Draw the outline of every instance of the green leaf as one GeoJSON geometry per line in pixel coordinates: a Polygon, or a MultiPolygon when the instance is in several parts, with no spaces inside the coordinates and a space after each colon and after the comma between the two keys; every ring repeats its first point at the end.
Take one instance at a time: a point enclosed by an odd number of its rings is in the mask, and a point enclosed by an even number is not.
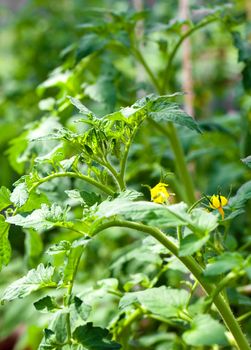
{"type": "Polygon", "coordinates": [[[17,298],[23,298],[35,291],[48,287],[56,287],[57,285],[52,279],[54,272],[54,268],[50,266],[46,267],[41,263],[37,268],[29,271],[27,275],[18,280],[14,282],[5,290],[1,299],[2,303],[13,300],[17,298]]]}
{"type": "Polygon", "coordinates": [[[74,189],[75,190],[66,190],[65,192],[70,199],[74,200],[74,204],[76,202],[78,204],[83,204],[85,203],[79,191],[74,189]]]}
{"type": "Polygon", "coordinates": [[[0,189],[0,211],[1,211],[12,204],[11,200],[10,199],[10,193],[9,189],[4,186],[3,185],[0,189]]]}
{"type": "Polygon", "coordinates": [[[243,62],[250,61],[251,53],[251,44],[246,40],[242,38],[240,33],[238,32],[232,32],[232,36],[233,38],[234,44],[238,50],[238,60],[239,62],[243,62]]]}
{"type": "Polygon", "coordinates": [[[91,111],[85,106],[77,99],[70,96],[68,96],[68,97],[73,105],[78,109],[80,113],[87,116],[92,115],[94,115],[92,111],[91,111]]]}
{"type": "Polygon", "coordinates": [[[35,209],[39,209],[43,203],[49,205],[50,203],[47,197],[44,193],[38,193],[34,191],[32,191],[29,195],[29,196],[26,202],[25,203],[20,209],[22,212],[30,212],[34,210],[35,209]]]}
{"type": "Polygon", "coordinates": [[[28,191],[26,184],[27,183],[21,183],[17,185],[13,191],[10,197],[10,200],[18,207],[20,207],[24,205],[28,199],[29,196],[28,191]]]}
{"type": "Polygon", "coordinates": [[[46,204],[42,204],[41,209],[37,209],[27,216],[23,216],[19,214],[8,218],[6,221],[9,223],[14,224],[18,226],[22,226],[24,228],[32,228],[38,231],[48,230],[56,226],[60,226],[64,224],[66,220],[65,215],[66,217],[66,210],[62,208],[58,205],[54,203],[50,208],[46,204]]]}
{"type": "Polygon", "coordinates": [[[56,302],[55,298],[53,298],[49,296],[46,296],[42,298],[41,299],[34,303],[35,309],[39,311],[50,312],[54,312],[60,308],[56,302]]]}
{"type": "Polygon", "coordinates": [[[78,47],[76,55],[78,61],[79,60],[89,55],[102,49],[107,44],[108,40],[108,38],[102,37],[102,36],[95,33],[89,33],[82,37],[78,47]]]}
{"type": "Polygon", "coordinates": [[[212,231],[218,226],[218,221],[216,216],[208,212],[204,209],[203,209],[197,208],[199,209],[194,209],[191,213],[191,223],[192,229],[194,233],[200,236],[203,236],[207,235],[212,231]]]}
{"type": "Polygon", "coordinates": [[[77,328],[76,329],[73,334],[73,338],[79,343],[87,350],[113,350],[120,349],[121,345],[111,340],[111,336],[108,331],[109,330],[98,327],[94,327],[91,322],[77,328]]]}
{"type": "Polygon", "coordinates": [[[111,201],[104,201],[99,205],[95,214],[101,218],[106,217],[110,217],[114,216],[119,215],[123,217],[128,220],[139,221],[151,225],[156,226],[167,227],[171,227],[179,225],[185,225],[189,222],[190,218],[186,212],[187,206],[185,203],[180,203],[168,206],[165,206],[151,202],[143,201],[132,202],[119,197],[111,201]]]}
{"type": "Polygon", "coordinates": [[[57,344],[57,341],[55,333],[50,329],[45,328],[44,331],[44,336],[39,346],[38,350],[52,350],[56,349],[56,346],[60,344],[57,344]]]}
{"type": "Polygon", "coordinates": [[[4,216],[2,215],[0,215],[0,272],[3,266],[3,265],[7,266],[9,262],[11,257],[11,247],[8,238],[9,229],[10,225],[6,222],[4,216]]]}
{"type": "Polygon", "coordinates": [[[178,104],[174,103],[168,101],[162,97],[161,97],[155,101],[154,102],[148,114],[150,118],[151,118],[157,122],[165,121],[165,122],[169,121],[179,125],[184,126],[192,130],[194,130],[198,132],[202,132],[201,131],[197,122],[183,110],[180,108],[178,104]]]}
{"type": "Polygon", "coordinates": [[[119,306],[123,308],[135,303],[138,303],[152,313],[159,315],[165,318],[179,318],[180,312],[186,309],[186,306],[189,299],[189,294],[186,290],[180,289],[174,289],[161,286],[162,287],[147,289],[139,292],[127,293],[121,298],[119,306]]]}
{"type": "Polygon", "coordinates": [[[58,243],[55,244],[50,247],[49,248],[46,252],[47,254],[51,255],[55,255],[67,252],[68,251],[71,249],[71,243],[68,241],[63,240],[58,243]]]}
{"type": "Polygon", "coordinates": [[[235,210],[243,207],[247,201],[251,198],[251,181],[248,181],[241,186],[234,197],[231,197],[229,201],[229,207],[233,210],[235,210]]]}
{"type": "Polygon", "coordinates": [[[248,166],[250,169],[251,167],[251,155],[247,157],[242,159],[242,162],[248,166]]]}
{"type": "Polygon", "coordinates": [[[210,237],[209,235],[201,238],[193,234],[190,234],[181,240],[179,251],[179,256],[186,256],[191,255],[200,250],[203,245],[207,242],[210,237]]]}
{"type": "Polygon", "coordinates": [[[226,332],[225,327],[215,320],[209,315],[197,315],[193,320],[191,325],[191,329],[185,332],[182,337],[186,344],[194,346],[200,346],[225,345],[229,345],[225,334],[226,332]]]}
{"type": "Polygon", "coordinates": [[[22,174],[24,171],[24,163],[21,158],[21,154],[25,151],[28,145],[28,140],[27,138],[28,132],[26,131],[23,133],[18,137],[11,140],[9,149],[7,151],[8,158],[10,163],[13,168],[18,174],[22,174]]]}
{"type": "Polygon", "coordinates": [[[219,275],[223,273],[225,273],[233,269],[238,268],[236,269],[241,269],[244,261],[242,256],[238,253],[234,252],[226,252],[209,260],[209,265],[208,263],[204,272],[205,276],[214,276],[219,275]]]}
{"type": "Polygon", "coordinates": [[[66,343],[67,337],[67,325],[69,314],[66,308],[57,312],[49,325],[49,329],[45,329],[44,332],[44,336],[41,343],[39,347],[39,350],[60,349],[65,349],[64,344],[66,343]]]}
{"type": "Polygon", "coordinates": [[[88,318],[92,309],[90,305],[85,304],[81,299],[76,296],[74,298],[74,305],[75,309],[82,320],[86,321],[88,318]]]}
{"type": "Polygon", "coordinates": [[[81,246],[76,246],[78,247],[73,247],[68,251],[66,255],[65,264],[63,270],[63,275],[62,279],[63,283],[67,284],[70,281],[72,281],[76,270],[76,268],[78,265],[79,260],[83,252],[83,247],[81,246]]]}
{"type": "Polygon", "coordinates": [[[97,203],[100,203],[101,201],[101,197],[100,195],[93,192],[81,191],[80,192],[85,204],[88,206],[92,206],[97,203]]]}

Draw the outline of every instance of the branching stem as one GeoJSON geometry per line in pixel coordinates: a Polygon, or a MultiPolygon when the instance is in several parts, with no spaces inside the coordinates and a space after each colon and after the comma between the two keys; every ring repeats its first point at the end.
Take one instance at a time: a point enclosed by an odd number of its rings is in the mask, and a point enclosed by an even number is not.
{"type": "Polygon", "coordinates": [[[33,185],[30,189],[29,192],[31,192],[34,190],[43,183],[44,183],[51,180],[55,178],[62,177],[68,177],[77,178],[89,183],[94,186],[101,190],[105,193],[109,195],[113,195],[114,193],[111,189],[104,185],[93,179],[88,176],[84,175],[80,173],[72,172],[58,172],[60,173],[56,173],[52,174],[40,179],[35,183],[33,185]]]}
{"type": "MultiPolygon", "coordinates": [[[[143,232],[149,234],[157,240],[164,246],[184,264],[197,280],[201,286],[209,296],[215,293],[215,287],[209,283],[204,280],[203,275],[203,270],[199,264],[195,261],[193,257],[189,256],[181,257],[178,254],[178,248],[176,244],[166,236],[163,232],[156,228],[151,227],[143,224],[126,221],[115,220],[115,221],[105,223],[99,226],[94,232],[94,235],[101,231],[110,227],[125,227],[143,232]]],[[[215,296],[213,302],[221,316],[226,326],[232,334],[233,338],[235,339],[236,345],[239,350],[251,350],[247,340],[227,303],[220,293],[215,296]]]]}

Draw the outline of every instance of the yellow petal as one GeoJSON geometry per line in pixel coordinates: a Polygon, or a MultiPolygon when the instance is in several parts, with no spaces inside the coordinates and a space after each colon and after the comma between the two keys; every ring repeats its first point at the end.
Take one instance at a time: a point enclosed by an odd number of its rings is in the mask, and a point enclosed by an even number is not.
{"type": "Polygon", "coordinates": [[[160,183],[150,189],[151,195],[151,200],[156,203],[162,204],[166,202],[167,202],[168,198],[170,195],[166,188],[169,185],[162,183],[160,183]]]}
{"type": "Polygon", "coordinates": [[[210,202],[210,207],[214,209],[219,209],[217,208],[221,207],[221,204],[218,196],[214,195],[212,197],[211,195],[210,202]]]}
{"type": "Polygon", "coordinates": [[[213,195],[210,199],[210,207],[214,209],[217,209],[226,205],[227,205],[228,201],[226,197],[219,195],[213,195]]]}

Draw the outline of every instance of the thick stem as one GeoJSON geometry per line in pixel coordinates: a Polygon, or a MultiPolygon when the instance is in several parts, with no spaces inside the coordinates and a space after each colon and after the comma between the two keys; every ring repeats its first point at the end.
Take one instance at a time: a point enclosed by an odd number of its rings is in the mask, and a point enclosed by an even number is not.
{"type": "Polygon", "coordinates": [[[78,178],[89,183],[94,186],[101,190],[109,195],[113,195],[114,193],[111,189],[102,184],[95,180],[85,175],[79,173],[71,172],[61,172],[59,173],[55,173],[47,176],[43,178],[39,179],[39,181],[34,184],[33,185],[30,189],[29,192],[31,192],[34,190],[43,183],[44,183],[58,177],[67,177],[78,178]]]}
{"type": "Polygon", "coordinates": [[[107,160],[101,163],[100,161],[100,164],[107,168],[107,169],[110,173],[118,187],[119,191],[121,191],[125,190],[126,187],[124,181],[119,175],[115,168],[107,161],[107,160]]]}
{"type": "MultiPolygon", "coordinates": [[[[168,128],[158,127],[159,130],[169,138],[171,145],[175,158],[175,165],[180,179],[183,183],[185,188],[186,194],[186,200],[191,204],[196,200],[194,194],[195,192],[193,182],[190,174],[187,168],[184,152],[175,127],[170,121],[168,124],[168,128]]],[[[134,52],[135,56],[145,68],[153,84],[160,95],[163,93],[163,90],[159,84],[158,80],[155,77],[144,58],[139,50],[134,48],[133,52],[134,52]]],[[[151,123],[154,124],[156,123],[151,123]]]]}
{"type": "MultiPolygon", "coordinates": [[[[201,267],[191,256],[179,257],[178,252],[178,248],[176,244],[172,241],[162,232],[158,229],[138,223],[131,222],[127,221],[113,221],[101,225],[95,230],[94,235],[101,231],[107,228],[112,227],[125,227],[144,232],[149,234],[157,240],[164,246],[184,264],[193,275],[200,284],[201,286],[209,296],[213,294],[216,288],[204,280],[203,275],[203,270],[201,267]]],[[[214,299],[214,304],[218,310],[226,326],[232,334],[233,338],[235,339],[236,345],[239,350],[251,350],[247,340],[242,331],[231,310],[221,294],[217,294],[214,299]]]]}
{"type": "Polygon", "coordinates": [[[175,162],[179,176],[182,181],[184,185],[186,190],[187,201],[190,205],[196,201],[195,195],[195,191],[192,179],[187,167],[187,166],[183,149],[177,133],[177,131],[173,123],[169,122],[169,137],[173,152],[174,152],[175,158],[175,162]]]}
{"type": "Polygon", "coordinates": [[[183,184],[184,185],[186,194],[185,193],[186,200],[189,204],[193,204],[196,200],[195,195],[195,191],[193,182],[190,174],[188,170],[183,149],[177,133],[177,131],[173,123],[169,122],[168,125],[168,129],[161,126],[161,124],[159,129],[165,135],[169,138],[171,145],[175,158],[175,164],[179,177],[183,184]]]}

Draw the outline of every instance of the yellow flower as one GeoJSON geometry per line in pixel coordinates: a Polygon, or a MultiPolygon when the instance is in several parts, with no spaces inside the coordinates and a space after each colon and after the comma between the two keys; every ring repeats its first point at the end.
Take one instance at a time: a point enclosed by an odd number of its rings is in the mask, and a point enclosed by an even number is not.
{"type": "Polygon", "coordinates": [[[168,201],[168,199],[170,195],[166,188],[169,185],[162,183],[158,183],[157,185],[150,189],[151,197],[151,199],[153,202],[161,204],[169,202],[168,201]]]}
{"type": "Polygon", "coordinates": [[[212,195],[210,199],[210,207],[213,209],[217,209],[221,215],[222,217],[222,221],[224,218],[224,212],[223,207],[227,205],[228,201],[226,197],[219,195],[212,195]]]}

